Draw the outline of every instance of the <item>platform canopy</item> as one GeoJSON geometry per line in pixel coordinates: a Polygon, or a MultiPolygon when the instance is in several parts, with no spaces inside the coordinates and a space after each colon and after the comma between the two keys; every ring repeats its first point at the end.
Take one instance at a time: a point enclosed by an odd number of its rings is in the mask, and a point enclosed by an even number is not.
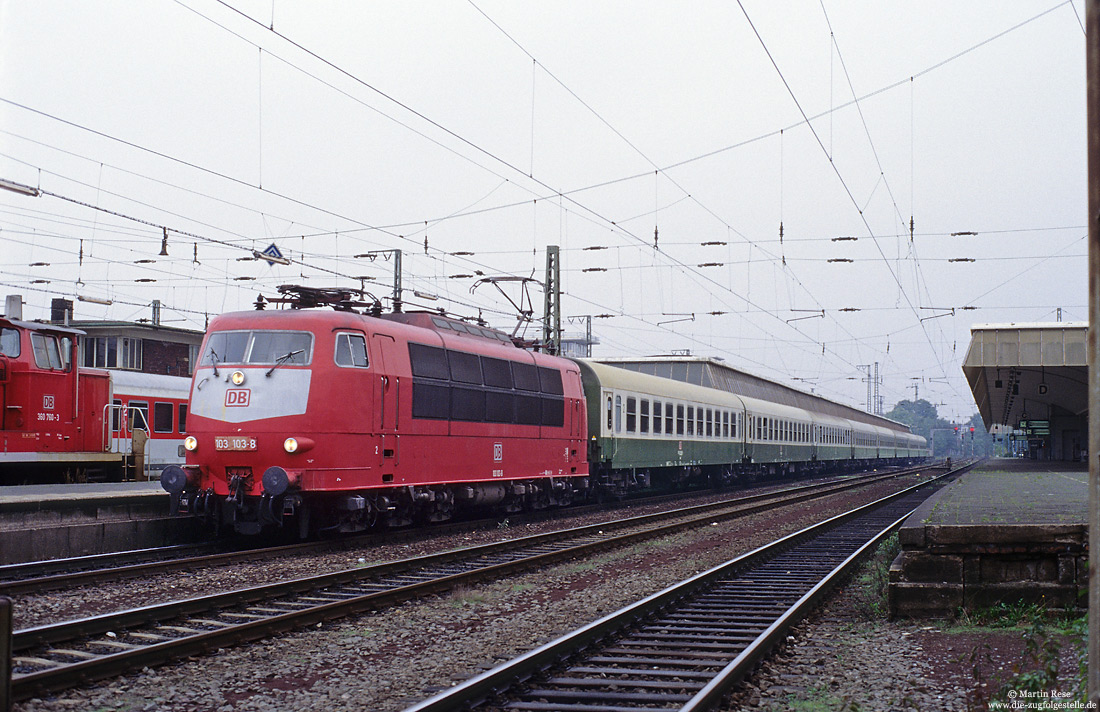
{"type": "Polygon", "coordinates": [[[962,368],[988,430],[998,425],[1013,427],[1024,421],[1062,416],[1085,416],[1088,408],[1086,346],[1087,322],[1056,322],[1052,323],[1019,323],[974,325],[969,349],[962,368]]]}

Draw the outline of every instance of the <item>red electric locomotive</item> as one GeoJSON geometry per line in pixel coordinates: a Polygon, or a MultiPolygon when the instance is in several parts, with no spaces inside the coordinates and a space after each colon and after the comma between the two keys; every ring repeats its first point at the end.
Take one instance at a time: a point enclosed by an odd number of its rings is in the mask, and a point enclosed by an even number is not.
{"type": "MultiPolygon", "coordinates": [[[[507,511],[569,504],[587,489],[586,413],[579,369],[574,362],[517,348],[506,334],[429,313],[403,313],[369,316],[347,309],[350,293],[323,294],[337,303],[334,311],[291,309],[229,313],[211,320],[192,384],[185,465],[166,467],[161,482],[172,495],[173,510],[205,515],[216,525],[254,534],[268,527],[296,527],[301,536],[320,529],[348,532],[381,523],[392,525],[445,520],[462,507],[491,506],[507,511]]],[[[308,300],[291,301],[293,307],[317,305],[318,291],[308,290],[308,300]]]]}

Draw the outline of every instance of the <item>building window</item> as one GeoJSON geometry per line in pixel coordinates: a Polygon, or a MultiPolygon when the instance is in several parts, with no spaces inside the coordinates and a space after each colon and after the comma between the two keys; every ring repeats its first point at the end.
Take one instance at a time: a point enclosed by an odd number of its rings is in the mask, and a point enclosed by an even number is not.
{"type": "Polygon", "coordinates": [[[85,367],[142,370],[142,340],[137,338],[109,336],[111,337],[85,337],[81,342],[82,362],[85,367]]]}

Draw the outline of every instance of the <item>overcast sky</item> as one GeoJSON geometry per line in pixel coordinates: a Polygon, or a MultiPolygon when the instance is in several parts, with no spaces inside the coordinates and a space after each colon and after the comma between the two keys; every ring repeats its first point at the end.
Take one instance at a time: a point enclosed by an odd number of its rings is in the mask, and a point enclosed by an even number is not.
{"type": "MultiPolygon", "coordinates": [[[[51,298],[84,296],[114,303],[78,302],[76,319],[148,317],[152,299],[161,299],[168,325],[202,329],[208,315],[242,309],[282,284],[365,287],[389,306],[393,261],[354,256],[401,248],[407,307],[442,308],[511,331],[517,321],[508,300],[478,276],[543,276],[546,245],[560,245],[564,316],[594,315],[597,358],[691,352],[861,407],[867,399],[862,365],[879,363],[885,408],[918,392],[948,417],[968,418],[976,409],[960,368],[974,323],[1087,319],[1085,81],[1083,3],[997,2],[510,2],[505,0],[364,2],[205,0],[94,3],[0,0],[0,177],[42,188],[39,198],[0,191],[0,293],[23,294],[25,318],[48,318],[51,298]],[[294,262],[289,267],[239,259],[273,243],[294,262]],[[166,227],[169,257],[158,255],[166,227]]],[[[536,315],[543,309],[541,288],[531,289],[536,315]]],[[[580,319],[566,319],[567,332],[583,331],[580,319]]]]}

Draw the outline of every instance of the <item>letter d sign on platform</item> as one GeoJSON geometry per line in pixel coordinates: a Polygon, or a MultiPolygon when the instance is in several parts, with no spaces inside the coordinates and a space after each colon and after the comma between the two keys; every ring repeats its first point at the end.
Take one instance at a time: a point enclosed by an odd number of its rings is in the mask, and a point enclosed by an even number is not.
{"type": "Polygon", "coordinates": [[[250,398],[250,389],[231,389],[226,391],[225,407],[248,407],[250,398]]]}

